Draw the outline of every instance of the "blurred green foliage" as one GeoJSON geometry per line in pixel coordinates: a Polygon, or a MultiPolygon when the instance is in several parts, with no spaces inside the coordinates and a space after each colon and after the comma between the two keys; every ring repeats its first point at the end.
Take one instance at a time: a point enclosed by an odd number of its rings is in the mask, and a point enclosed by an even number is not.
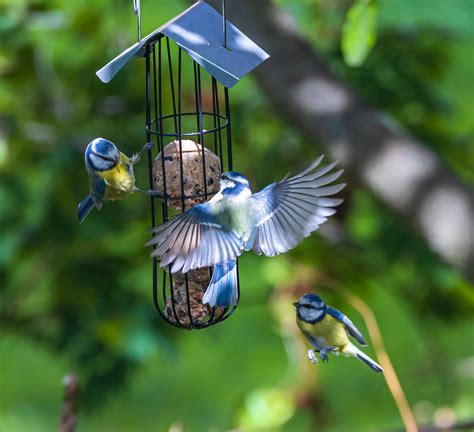
{"type": "MultiPolygon", "coordinates": [[[[336,223],[345,229],[345,237],[335,243],[315,234],[288,255],[272,259],[247,255],[241,260],[242,301],[236,313],[222,325],[198,332],[177,331],[159,320],[151,301],[151,262],[143,245],[148,236],[148,200],[140,194],[92,213],[83,225],[78,226],[74,209],[88,188],[81,152],[93,137],[106,136],[130,154],[144,144],[144,64],[139,59],[131,63],[108,85],[102,85],[93,73],[136,39],[136,25],[130,1],[90,0],[12,1],[0,2],[0,307],[0,429],[10,432],[55,430],[61,402],[61,378],[71,370],[79,374],[83,388],[78,431],[167,430],[182,424],[185,431],[218,431],[240,426],[245,430],[379,430],[401,427],[401,421],[384,381],[353,359],[332,358],[329,364],[310,368],[309,400],[297,358],[306,352],[283,329],[293,311],[285,303],[275,308],[275,295],[303,282],[308,271],[332,277],[365,300],[378,318],[387,349],[420,423],[438,422],[444,407],[458,420],[474,418],[473,323],[474,297],[472,287],[454,270],[443,264],[411,229],[365,191],[350,185],[336,223]]],[[[438,153],[467,183],[474,180],[472,53],[474,38],[472,1],[378,0],[378,42],[362,65],[355,69],[345,67],[340,49],[342,27],[350,1],[277,0],[296,18],[302,32],[364,99],[390,115],[438,153]]],[[[304,165],[319,150],[280,119],[249,76],[231,92],[236,165],[259,188],[304,165]]],[[[143,0],[143,31],[144,35],[185,8],[184,2],[143,0]]],[[[341,298],[314,280],[308,288],[321,291],[328,302],[348,313],[366,333],[362,318],[341,298]]],[[[144,165],[137,172],[138,184],[146,184],[144,165]]]]}
{"type": "Polygon", "coordinates": [[[376,42],[377,36],[376,24],[377,20],[377,7],[376,0],[356,0],[348,10],[343,28],[341,42],[341,47],[344,59],[347,65],[352,66],[360,66],[364,61],[372,48],[376,42]]]}

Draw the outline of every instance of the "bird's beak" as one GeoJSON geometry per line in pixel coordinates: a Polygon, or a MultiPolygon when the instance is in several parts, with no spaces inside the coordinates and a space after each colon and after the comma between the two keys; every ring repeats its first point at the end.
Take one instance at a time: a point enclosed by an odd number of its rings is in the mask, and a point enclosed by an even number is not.
{"type": "Polygon", "coordinates": [[[299,303],[297,302],[295,302],[292,304],[296,307],[300,306],[299,305],[299,303]]]}

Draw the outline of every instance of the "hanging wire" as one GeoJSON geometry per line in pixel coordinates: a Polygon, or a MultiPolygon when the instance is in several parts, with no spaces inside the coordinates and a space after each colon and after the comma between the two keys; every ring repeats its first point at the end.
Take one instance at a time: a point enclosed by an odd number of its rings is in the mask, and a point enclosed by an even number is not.
{"type": "Polygon", "coordinates": [[[141,41],[141,15],[140,0],[133,0],[133,5],[134,13],[137,17],[137,21],[138,41],[139,44],[141,41]]]}
{"type": "Polygon", "coordinates": [[[227,32],[226,13],[226,0],[222,0],[222,6],[223,26],[223,47],[226,48],[227,48],[227,32]]]}

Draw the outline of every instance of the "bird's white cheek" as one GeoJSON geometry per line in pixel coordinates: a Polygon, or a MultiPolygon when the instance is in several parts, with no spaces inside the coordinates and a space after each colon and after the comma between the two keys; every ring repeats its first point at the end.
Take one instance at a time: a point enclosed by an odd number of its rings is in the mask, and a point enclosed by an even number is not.
{"type": "Polygon", "coordinates": [[[216,203],[222,200],[223,198],[223,194],[220,192],[218,193],[211,198],[212,199],[208,201],[211,203],[216,203]]]}
{"type": "Polygon", "coordinates": [[[103,170],[108,168],[109,163],[100,158],[93,154],[92,153],[90,157],[91,167],[94,169],[99,170],[103,170]]]}
{"type": "Polygon", "coordinates": [[[231,188],[234,184],[228,180],[220,180],[220,189],[221,193],[224,189],[228,188],[231,188]]]}

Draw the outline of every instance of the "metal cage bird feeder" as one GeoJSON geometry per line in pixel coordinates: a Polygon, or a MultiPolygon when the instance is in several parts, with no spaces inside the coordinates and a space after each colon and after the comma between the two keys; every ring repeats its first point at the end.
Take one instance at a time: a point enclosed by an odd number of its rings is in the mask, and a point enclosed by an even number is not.
{"type": "MultiPolygon", "coordinates": [[[[158,155],[153,160],[153,150],[148,150],[148,164],[150,187],[158,190],[162,198],[150,197],[152,228],[196,204],[207,201],[219,190],[219,177],[221,172],[233,169],[233,158],[229,90],[242,77],[269,57],[266,53],[226,19],[224,0],[222,15],[205,2],[198,2],[170,21],[145,37],[141,39],[140,5],[138,0],[134,0],[134,8],[138,18],[138,42],[126,50],[97,72],[97,76],[106,84],[134,56],[145,58],[146,116],[146,140],[156,144],[158,155]]],[[[202,304],[202,297],[209,283],[213,268],[196,269],[184,274],[172,275],[160,267],[158,260],[153,258],[153,298],[156,309],[163,319],[173,326],[186,329],[198,329],[208,327],[226,319],[235,311],[237,304],[229,308],[215,307],[211,308],[202,304]]]]}

